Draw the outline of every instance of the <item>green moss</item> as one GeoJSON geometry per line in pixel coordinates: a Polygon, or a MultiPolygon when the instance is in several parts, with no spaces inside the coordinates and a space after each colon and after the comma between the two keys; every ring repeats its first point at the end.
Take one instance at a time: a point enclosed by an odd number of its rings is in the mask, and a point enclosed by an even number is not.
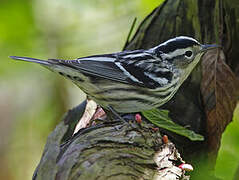
{"type": "Polygon", "coordinates": [[[220,28],[220,4],[218,3],[221,3],[217,0],[216,1],[215,6],[213,14],[214,14],[214,24],[216,28],[214,28],[214,36],[217,43],[219,44],[219,41],[220,33],[223,33],[219,31],[223,30],[220,28]]]}
{"type": "MultiPolygon", "coordinates": [[[[201,36],[201,31],[199,18],[198,13],[198,1],[192,0],[187,0],[186,3],[188,7],[187,8],[187,17],[188,21],[192,22],[193,29],[195,30],[195,37],[200,38],[201,36]]],[[[200,40],[199,38],[198,40],[200,40]]]]}

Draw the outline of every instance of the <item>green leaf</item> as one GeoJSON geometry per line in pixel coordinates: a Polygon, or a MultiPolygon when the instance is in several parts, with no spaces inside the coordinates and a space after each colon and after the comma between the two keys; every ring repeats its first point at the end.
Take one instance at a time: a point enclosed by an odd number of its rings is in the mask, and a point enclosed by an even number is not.
{"type": "Polygon", "coordinates": [[[154,109],[150,110],[144,111],[141,113],[152,123],[161,128],[166,129],[175,133],[186,137],[193,141],[203,141],[204,139],[204,137],[202,135],[198,134],[193,131],[187,129],[175,123],[170,119],[168,115],[169,111],[167,110],[163,110],[154,109]]]}

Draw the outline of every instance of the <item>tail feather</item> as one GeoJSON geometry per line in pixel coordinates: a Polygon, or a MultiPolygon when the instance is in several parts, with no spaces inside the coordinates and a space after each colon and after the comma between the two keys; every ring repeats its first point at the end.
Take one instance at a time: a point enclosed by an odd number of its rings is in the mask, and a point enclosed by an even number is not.
{"type": "Polygon", "coordinates": [[[14,56],[8,56],[11,58],[15,60],[19,60],[24,61],[38,63],[44,65],[50,65],[51,63],[49,61],[37,59],[35,58],[26,57],[14,56]]]}

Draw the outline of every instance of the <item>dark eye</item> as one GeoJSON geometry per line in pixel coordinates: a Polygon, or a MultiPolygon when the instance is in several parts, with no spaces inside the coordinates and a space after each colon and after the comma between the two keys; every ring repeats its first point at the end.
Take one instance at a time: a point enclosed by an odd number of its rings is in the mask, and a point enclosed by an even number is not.
{"type": "Polygon", "coordinates": [[[185,54],[185,56],[190,57],[192,56],[192,51],[186,51],[185,54]]]}

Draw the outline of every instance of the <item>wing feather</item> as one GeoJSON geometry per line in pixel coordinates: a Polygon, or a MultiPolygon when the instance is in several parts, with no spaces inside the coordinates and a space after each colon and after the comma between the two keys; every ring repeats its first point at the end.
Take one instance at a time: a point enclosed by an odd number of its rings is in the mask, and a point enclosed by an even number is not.
{"type": "MultiPolygon", "coordinates": [[[[124,83],[131,84],[154,89],[160,87],[164,85],[166,81],[162,81],[159,76],[159,78],[151,78],[158,75],[158,72],[156,72],[159,66],[159,61],[152,55],[141,50],[137,50],[135,51],[129,51],[112,54],[99,55],[95,56],[91,56],[82,58],[78,58],[77,60],[58,60],[59,63],[63,65],[68,66],[77,70],[85,74],[97,77],[101,77],[107,79],[124,83]],[[152,77],[147,74],[148,70],[152,76],[152,77]]],[[[166,76],[162,74],[162,79],[166,76]]]]}
{"type": "MultiPolygon", "coordinates": [[[[18,60],[28,61],[32,62],[39,63],[50,69],[55,70],[57,65],[69,67],[73,69],[86,75],[108,79],[113,81],[117,81],[123,83],[137,85],[143,87],[151,88],[155,88],[159,87],[163,85],[160,78],[167,78],[166,76],[167,74],[158,73],[157,70],[159,66],[160,61],[151,54],[143,50],[137,50],[133,51],[125,51],[117,53],[111,54],[107,54],[91,56],[75,59],[77,60],[67,60],[53,59],[49,59],[45,61],[39,59],[23,57],[14,56],[10,58],[18,60]]],[[[64,73],[64,68],[61,68],[63,71],[64,73]]]]}
{"type": "MultiPolygon", "coordinates": [[[[144,84],[142,83],[135,78],[126,71],[118,60],[116,55],[102,55],[100,56],[91,56],[83,58],[80,58],[76,60],[58,60],[59,63],[66,66],[70,67],[85,74],[87,74],[93,76],[100,77],[119,82],[129,84],[137,84],[141,86],[144,84]]],[[[54,60],[52,61],[57,61],[55,60],[54,60]]]]}

